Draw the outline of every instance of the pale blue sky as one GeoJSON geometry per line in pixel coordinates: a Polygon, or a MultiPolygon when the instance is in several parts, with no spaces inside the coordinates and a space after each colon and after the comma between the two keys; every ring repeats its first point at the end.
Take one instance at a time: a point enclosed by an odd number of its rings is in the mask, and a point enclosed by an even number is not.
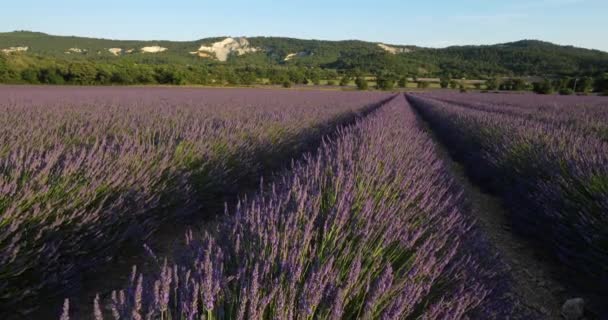
{"type": "Polygon", "coordinates": [[[397,0],[308,0],[304,1],[234,0],[229,1],[187,0],[158,1],[154,0],[23,0],[15,1],[5,0],[0,7],[0,31],[30,30],[62,35],[92,36],[118,39],[193,40],[214,36],[280,36],[334,40],[357,39],[395,44],[409,44],[438,47],[463,44],[491,44],[524,39],[537,39],[608,51],[608,0],[419,0],[415,1],[397,0]]]}

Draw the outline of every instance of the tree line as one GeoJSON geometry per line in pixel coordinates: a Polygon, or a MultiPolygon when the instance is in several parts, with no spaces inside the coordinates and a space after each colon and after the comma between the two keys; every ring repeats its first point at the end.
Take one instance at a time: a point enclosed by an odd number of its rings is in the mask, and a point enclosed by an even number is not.
{"type": "MultiPolygon", "coordinates": [[[[0,83],[70,85],[138,85],[152,84],[175,85],[244,85],[267,84],[285,86],[312,84],[317,85],[323,84],[333,86],[349,86],[353,83],[360,90],[367,90],[370,86],[370,78],[374,80],[376,90],[391,90],[396,87],[405,88],[409,82],[415,83],[418,88],[428,88],[431,84],[427,81],[418,80],[419,73],[407,69],[400,71],[381,68],[377,70],[369,68],[355,68],[338,69],[296,65],[268,65],[250,64],[246,65],[212,64],[183,65],[179,64],[149,64],[130,62],[110,62],[86,60],[64,60],[41,57],[20,57],[22,61],[9,61],[7,57],[0,55],[0,83]]],[[[471,85],[459,78],[455,78],[449,72],[439,77],[439,87],[444,88],[459,89],[463,91],[472,88],[483,90],[532,91],[543,94],[554,93],[567,94],[597,92],[608,94],[608,73],[601,73],[594,76],[587,75],[554,77],[532,82],[524,78],[512,77],[508,78],[492,77],[485,79],[485,83],[479,82],[471,85]]]]}

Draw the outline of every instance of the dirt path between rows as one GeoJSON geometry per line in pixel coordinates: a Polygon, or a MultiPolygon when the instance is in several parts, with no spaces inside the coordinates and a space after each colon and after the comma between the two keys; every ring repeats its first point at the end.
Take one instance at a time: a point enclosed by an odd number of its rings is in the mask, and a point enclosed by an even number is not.
{"type": "Polygon", "coordinates": [[[461,165],[455,162],[446,154],[449,163],[455,178],[463,187],[473,215],[477,218],[477,223],[491,243],[497,250],[508,267],[513,279],[513,288],[523,311],[530,311],[539,313],[550,319],[561,319],[560,311],[562,305],[568,298],[566,289],[556,278],[558,271],[547,263],[547,258],[535,249],[530,247],[526,240],[514,234],[511,230],[507,210],[503,207],[500,199],[482,191],[479,187],[473,185],[467,177],[461,165]]]}
{"type": "Polygon", "coordinates": [[[553,266],[554,262],[547,256],[538,250],[530,246],[529,241],[511,232],[507,209],[503,205],[501,199],[485,192],[470,180],[461,164],[452,159],[446,147],[440,141],[422,118],[418,118],[436,143],[438,152],[450,169],[455,180],[461,185],[464,190],[467,203],[480,228],[506,264],[513,280],[513,290],[519,303],[517,312],[523,314],[539,314],[548,319],[561,319],[561,306],[569,298],[567,289],[558,281],[561,270],[553,266]]]}

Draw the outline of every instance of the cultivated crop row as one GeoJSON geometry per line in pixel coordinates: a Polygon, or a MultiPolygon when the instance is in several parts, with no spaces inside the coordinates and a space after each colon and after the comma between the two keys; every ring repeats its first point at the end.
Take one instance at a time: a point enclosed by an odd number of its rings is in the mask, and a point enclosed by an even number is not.
{"type": "MultiPolygon", "coordinates": [[[[524,117],[519,113],[500,112],[503,107],[465,101],[459,104],[449,103],[420,95],[410,95],[409,100],[430,124],[454,155],[465,164],[471,176],[484,186],[502,195],[511,212],[513,225],[516,231],[521,232],[537,239],[567,266],[577,274],[576,281],[591,278],[598,289],[605,293],[608,279],[608,143],[599,135],[590,133],[581,127],[590,120],[573,110],[569,113],[572,126],[559,121],[538,121],[539,116],[554,120],[558,115],[551,115],[551,111],[544,113],[542,108],[531,113],[535,116],[524,117]]],[[[525,106],[516,106],[509,110],[522,109],[527,111],[525,106]]]]}
{"type": "Polygon", "coordinates": [[[236,194],[243,186],[257,182],[261,174],[277,168],[297,153],[310,148],[324,135],[332,131],[335,126],[377,106],[389,96],[375,93],[351,94],[336,92],[287,92],[238,90],[226,95],[224,91],[198,90],[89,88],[85,89],[2,87],[0,95],[0,309],[9,310],[8,306],[27,297],[35,297],[41,289],[68,285],[72,276],[87,270],[112,257],[125,242],[136,243],[143,241],[165,221],[185,212],[200,211],[202,215],[211,215],[217,206],[221,207],[225,196],[236,194]]]}
{"type": "MultiPolygon", "coordinates": [[[[437,319],[459,319],[466,316],[505,317],[513,312],[511,301],[503,296],[505,288],[500,267],[463,210],[462,190],[454,183],[442,161],[438,158],[434,143],[418,124],[416,117],[402,95],[396,98],[368,117],[342,129],[335,139],[325,141],[316,153],[307,156],[252,198],[242,200],[234,212],[223,216],[217,227],[203,234],[187,233],[185,249],[174,257],[174,265],[158,258],[158,274],[141,274],[134,270],[130,285],[106,298],[97,298],[94,302],[96,319],[261,319],[342,319],[365,318],[399,319],[408,318],[437,319]]],[[[65,302],[64,318],[69,315],[69,302],[65,302]]]]}
{"type": "Polygon", "coordinates": [[[433,93],[430,97],[449,103],[485,112],[499,113],[512,116],[536,121],[556,127],[565,127],[579,131],[583,134],[591,134],[608,142],[608,101],[605,97],[591,96],[574,97],[566,96],[553,96],[506,94],[473,94],[465,95],[454,93],[433,93]]]}

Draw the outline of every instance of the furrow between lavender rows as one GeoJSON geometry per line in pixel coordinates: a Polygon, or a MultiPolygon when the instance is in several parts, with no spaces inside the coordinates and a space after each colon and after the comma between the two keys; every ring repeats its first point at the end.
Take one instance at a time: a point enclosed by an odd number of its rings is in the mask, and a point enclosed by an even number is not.
{"type": "Polygon", "coordinates": [[[561,266],[561,282],[579,296],[583,296],[594,313],[605,316],[608,312],[605,306],[607,278],[608,253],[608,144],[600,138],[566,127],[499,113],[486,112],[443,102],[418,95],[408,95],[409,100],[435,131],[455,158],[466,167],[468,175],[482,187],[500,196],[509,210],[509,220],[514,231],[528,238],[528,245],[551,254],[551,266],[561,266]]]}

